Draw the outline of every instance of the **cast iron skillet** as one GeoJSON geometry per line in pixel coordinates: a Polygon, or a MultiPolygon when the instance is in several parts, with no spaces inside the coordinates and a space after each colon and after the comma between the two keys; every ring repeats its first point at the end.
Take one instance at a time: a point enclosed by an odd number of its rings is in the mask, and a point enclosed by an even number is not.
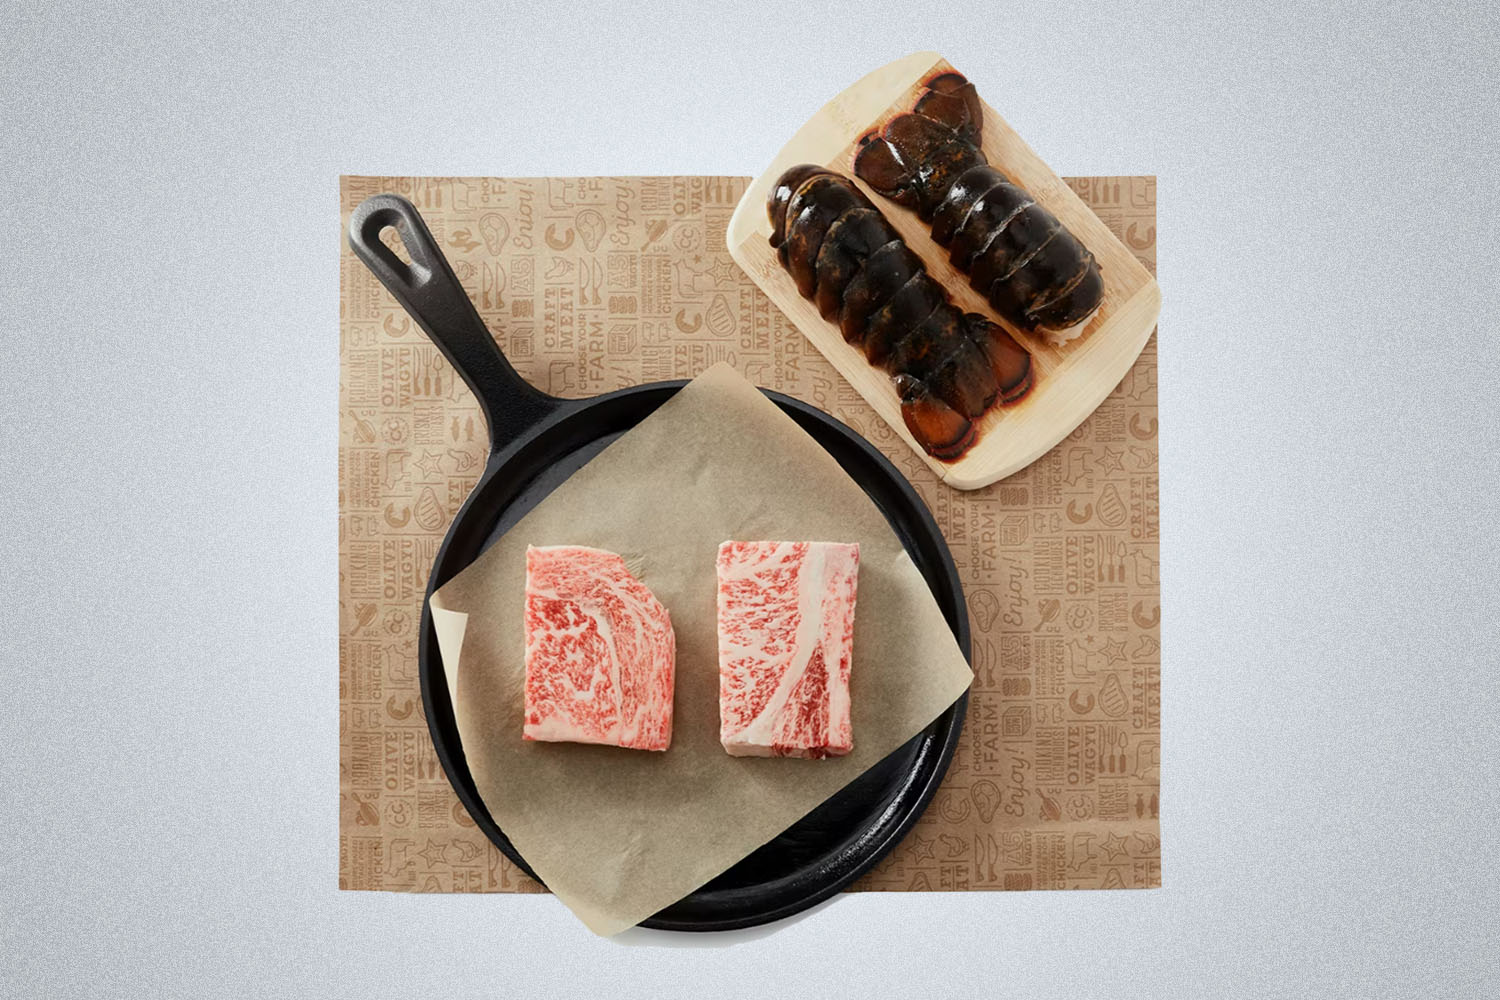
{"type": "MultiPolygon", "coordinates": [[[[502,355],[414,206],[400,196],[381,194],[365,200],[350,216],[349,245],[439,348],[476,395],[490,431],[491,450],[484,472],[452,523],[430,573],[427,596],[459,572],[561,482],[677,392],[685,380],[656,382],[587,399],[561,399],[542,393],[521,378],[502,355]],[[408,265],[379,239],[386,226],[397,230],[412,261],[408,265]]],[[[931,799],[953,756],[967,705],[967,693],[927,728],[792,827],[700,889],[642,922],[652,928],[701,931],[743,928],[783,918],[817,903],[850,884],[896,845],[931,799]]],[[[762,390],[840,463],[882,510],[931,588],[967,658],[971,639],[959,578],[947,546],[927,508],[897,469],[858,434],[818,409],[780,393],[762,390]]],[[[421,694],[436,753],[461,802],[485,834],[518,866],[535,876],[489,814],[477,792],[465,760],[427,604],[423,602],[419,658],[421,694]]]]}

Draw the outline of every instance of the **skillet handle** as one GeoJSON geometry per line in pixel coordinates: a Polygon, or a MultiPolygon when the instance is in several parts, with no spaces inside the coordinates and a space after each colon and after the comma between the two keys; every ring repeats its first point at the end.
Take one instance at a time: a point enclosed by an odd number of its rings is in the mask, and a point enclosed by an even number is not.
{"type": "Polygon", "coordinates": [[[488,427],[493,452],[541,422],[564,402],[537,389],[520,376],[504,357],[416,208],[401,195],[378,194],[364,200],[351,214],[347,237],[352,250],[426,333],[477,397],[488,427]],[[412,261],[408,265],[379,238],[386,227],[395,227],[412,261]]]}

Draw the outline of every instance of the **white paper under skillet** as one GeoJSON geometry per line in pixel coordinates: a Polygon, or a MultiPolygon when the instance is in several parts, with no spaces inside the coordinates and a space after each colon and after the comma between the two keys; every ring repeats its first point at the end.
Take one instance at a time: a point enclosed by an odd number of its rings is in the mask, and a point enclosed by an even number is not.
{"type": "Polygon", "coordinates": [[[820,446],[727,364],[714,365],[554,491],[473,564],[433,595],[432,607],[462,743],[476,787],[499,826],[551,890],[597,934],[616,934],[687,895],[774,837],[928,725],[967,689],[973,676],[926,585],[877,507],[820,446]],[[725,539],[774,539],[858,542],[861,550],[851,682],[854,749],[847,757],[817,761],[729,757],[719,744],[715,557],[725,539]],[[588,545],[617,552],[669,610],[678,638],[673,741],[666,753],[522,740],[524,649],[522,615],[527,545],[588,545]]]}

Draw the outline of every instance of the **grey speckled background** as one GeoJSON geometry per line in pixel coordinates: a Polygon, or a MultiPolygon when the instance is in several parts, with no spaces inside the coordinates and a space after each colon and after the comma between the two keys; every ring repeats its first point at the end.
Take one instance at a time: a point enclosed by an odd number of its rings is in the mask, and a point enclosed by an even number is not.
{"type": "Polygon", "coordinates": [[[1497,345],[1497,20],[1494,6],[1290,5],[1285,9],[1005,5],[978,19],[965,7],[871,2],[838,14],[763,2],[712,15],[683,4],[589,13],[539,2],[482,12],[479,4],[315,12],[316,4],[245,4],[210,22],[191,5],[8,4],[0,18],[0,362],[0,760],[0,993],[17,996],[291,994],[374,996],[578,992],[616,997],[856,995],[1183,996],[1496,995],[1500,905],[1500,653],[1500,349],[1497,345]],[[819,103],[873,66],[920,46],[942,49],[1062,174],[1159,174],[1164,655],[1164,889],[1150,893],[860,894],[783,927],[670,951],[663,936],[594,940],[552,899],[343,894],[336,891],[335,411],[337,174],[755,173],[819,103]]]}

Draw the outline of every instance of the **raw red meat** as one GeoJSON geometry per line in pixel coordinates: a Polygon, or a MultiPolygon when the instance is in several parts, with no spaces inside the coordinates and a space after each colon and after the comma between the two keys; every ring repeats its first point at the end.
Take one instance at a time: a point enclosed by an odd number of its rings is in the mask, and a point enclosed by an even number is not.
{"type": "Polygon", "coordinates": [[[723,542],[717,560],[720,673],[721,742],[730,755],[820,758],[847,754],[852,747],[849,682],[859,554],[858,545],[820,542],[723,542]]]}
{"type": "Polygon", "coordinates": [[[637,749],[666,750],[671,740],[675,662],[675,637],[668,613],[645,585],[629,573],[623,559],[613,552],[577,546],[528,547],[525,616],[525,739],[605,744],[637,749]]]}

